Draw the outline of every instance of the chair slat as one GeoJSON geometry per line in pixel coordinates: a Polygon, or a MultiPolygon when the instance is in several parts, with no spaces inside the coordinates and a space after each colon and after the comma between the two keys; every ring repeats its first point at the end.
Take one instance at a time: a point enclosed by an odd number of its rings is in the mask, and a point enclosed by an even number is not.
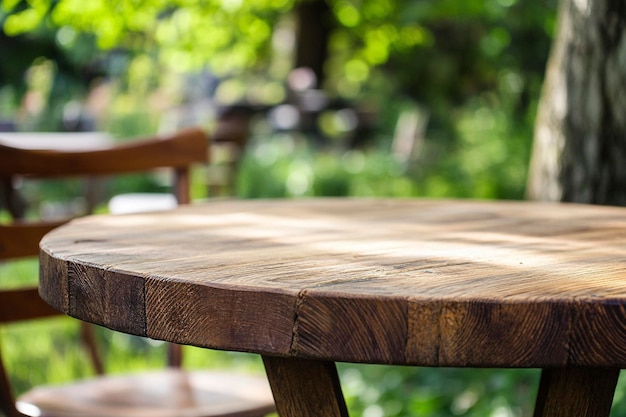
{"type": "Polygon", "coordinates": [[[55,316],[64,316],[60,312],[52,308],[40,298],[36,287],[30,288],[23,288],[0,291],[0,324],[4,324],[55,316]]]}
{"type": "Polygon", "coordinates": [[[73,176],[106,175],[143,171],[161,167],[185,167],[193,163],[199,163],[206,162],[208,157],[208,135],[200,129],[189,129],[173,135],[133,142],[108,148],[90,151],[44,150],[26,150],[0,145],[0,176],[8,177],[17,174],[39,178],[73,176]]]}

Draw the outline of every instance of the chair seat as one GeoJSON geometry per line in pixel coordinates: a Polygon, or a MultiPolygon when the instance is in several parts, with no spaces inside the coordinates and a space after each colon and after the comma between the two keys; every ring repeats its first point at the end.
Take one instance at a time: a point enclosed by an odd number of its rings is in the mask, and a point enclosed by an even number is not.
{"type": "Polygon", "coordinates": [[[98,377],[71,384],[59,386],[40,386],[19,397],[17,401],[17,409],[25,415],[35,417],[109,417],[113,415],[119,417],[259,417],[275,411],[271,390],[266,378],[228,373],[197,371],[185,371],[171,368],[159,371],[130,375],[98,377]]]}

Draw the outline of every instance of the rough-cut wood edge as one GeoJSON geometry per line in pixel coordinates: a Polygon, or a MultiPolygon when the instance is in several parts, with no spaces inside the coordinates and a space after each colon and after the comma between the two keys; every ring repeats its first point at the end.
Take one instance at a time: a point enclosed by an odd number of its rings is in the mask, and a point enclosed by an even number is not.
{"type": "Polygon", "coordinates": [[[394,300],[363,296],[338,297],[320,289],[310,289],[299,292],[281,290],[257,292],[254,288],[180,284],[158,277],[138,277],[127,273],[60,259],[47,251],[44,242],[41,253],[40,294],[45,301],[66,314],[116,330],[147,337],[210,348],[349,362],[403,364],[427,366],[528,367],[588,366],[626,367],[626,326],[623,321],[625,307],[609,300],[603,303],[551,303],[513,302],[496,304],[491,301],[444,302],[439,300],[416,300],[398,297],[394,300]],[[591,316],[600,324],[591,337],[586,326],[590,323],[584,316],[591,316]],[[362,327],[366,321],[371,331],[365,333],[352,332],[353,328],[362,327]],[[501,324],[495,329],[491,317],[497,317],[501,324]]]}
{"type": "Polygon", "coordinates": [[[259,293],[249,288],[222,288],[216,285],[190,285],[186,283],[178,283],[157,277],[148,277],[146,281],[146,323],[147,335],[152,338],[168,340],[177,343],[195,345],[210,348],[282,355],[288,355],[293,335],[293,320],[295,308],[294,295],[282,290],[259,293]]]}
{"type": "Polygon", "coordinates": [[[54,308],[70,316],[89,322],[140,336],[146,336],[145,325],[145,313],[143,287],[144,283],[143,279],[125,274],[119,274],[114,271],[103,271],[95,267],[66,260],[59,256],[54,256],[42,244],[40,252],[40,270],[39,291],[40,297],[54,308]]]}
{"type": "Polygon", "coordinates": [[[512,367],[563,366],[568,364],[568,315],[565,306],[554,303],[549,305],[534,303],[495,303],[487,301],[449,302],[433,300],[412,300],[409,306],[409,339],[407,343],[407,363],[434,366],[512,367]]]}
{"type": "Polygon", "coordinates": [[[491,367],[529,368],[536,367],[585,366],[622,367],[626,366],[626,326],[623,319],[626,314],[625,307],[608,299],[604,303],[577,301],[568,303],[508,302],[495,303],[490,300],[476,300],[453,302],[437,300],[424,300],[398,297],[392,300],[388,298],[383,302],[375,297],[351,296],[340,298],[326,291],[311,289],[300,292],[296,310],[293,341],[290,355],[350,362],[403,364],[424,366],[491,367]],[[591,321],[584,316],[591,317],[599,323],[591,337],[587,327],[591,321]],[[368,328],[369,332],[353,332],[354,328],[368,328]]]}
{"type": "Polygon", "coordinates": [[[407,319],[408,306],[406,299],[383,300],[366,297],[348,297],[338,298],[310,289],[301,292],[297,305],[294,328],[294,336],[290,353],[295,356],[318,358],[326,358],[339,361],[353,362],[392,363],[406,363],[407,319]],[[367,332],[355,332],[354,329],[367,329],[367,332]]]}
{"type": "Polygon", "coordinates": [[[41,298],[54,308],[68,315],[69,313],[68,278],[67,263],[64,259],[56,257],[44,248],[40,246],[39,267],[39,286],[38,288],[41,298]]]}
{"type": "Polygon", "coordinates": [[[180,285],[158,277],[140,277],[114,270],[103,270],[97,267],[57,258],[49,253],[42,242],[41,258],[40,293],[41,297],[59,311],[74,317],[115,330],[155,339],[210,348],[288,355],[292,341],[295,303],[293,295],[283,291],[269,292],[261,295],[249,289],[229,290],[213,286],[201,285],[194,286],[180,285]],[[273,326],[266,326],[268,315],[274,315],[270,322],[273,326]],[[255,315],[249,315],[250,309],[254,309],[255,315]],[[231,325],[234,320],[238,326],[231,325]]]}
{"type": "Polygon", "coordinates": [[[147,336],[146,325],[145,288],[145,278],[112,270],[104,270],[73,262],[68,262],[68,296],[69,300],[68,311],[71,316],[123,332],[141,336],[147,336]]]}

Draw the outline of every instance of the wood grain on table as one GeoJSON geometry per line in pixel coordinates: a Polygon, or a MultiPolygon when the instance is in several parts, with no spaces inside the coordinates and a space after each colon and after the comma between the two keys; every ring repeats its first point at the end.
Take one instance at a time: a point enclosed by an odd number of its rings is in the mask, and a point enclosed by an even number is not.
{"type": "Polygon", "coordinates": [[[70,315],[130,333],[205,347],[336,361],[406,364],[433,366],[532,367],[583,366],[624,367],[626,361],[626,208],[541,203],[417,200],[313,199],[281,201],[223,201],[181,208],[171,212],[84,218],[51,232],[41,243],[41,294],[46,301],[70,315]]]}

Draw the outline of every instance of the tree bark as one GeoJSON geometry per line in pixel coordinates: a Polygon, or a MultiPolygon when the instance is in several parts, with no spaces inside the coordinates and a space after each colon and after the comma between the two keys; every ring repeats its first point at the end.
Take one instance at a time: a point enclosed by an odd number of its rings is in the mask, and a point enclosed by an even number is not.
{"type": "Polygon", "coordinates": [[[325,79],[325,75],[324,66],[328,57],[328,45],[330,34],[334,27],[334,22],[331,10],[325,0],[307,0],[300,2],[297,6],[297,15],[298,19],[295,67],[306,67],[311,69],[315,74],[317,83],[316,88],[321,88],[325,79]]]}
{"type": "Polygon", "coordinates": [[[622,0],[561,0],[557,31],[548,65],[535,127],[534,144],[527,190],[528,197],[533,199],[559,201],[567,201],[614,205],[626,205],[626,3],[622,0]]]}

